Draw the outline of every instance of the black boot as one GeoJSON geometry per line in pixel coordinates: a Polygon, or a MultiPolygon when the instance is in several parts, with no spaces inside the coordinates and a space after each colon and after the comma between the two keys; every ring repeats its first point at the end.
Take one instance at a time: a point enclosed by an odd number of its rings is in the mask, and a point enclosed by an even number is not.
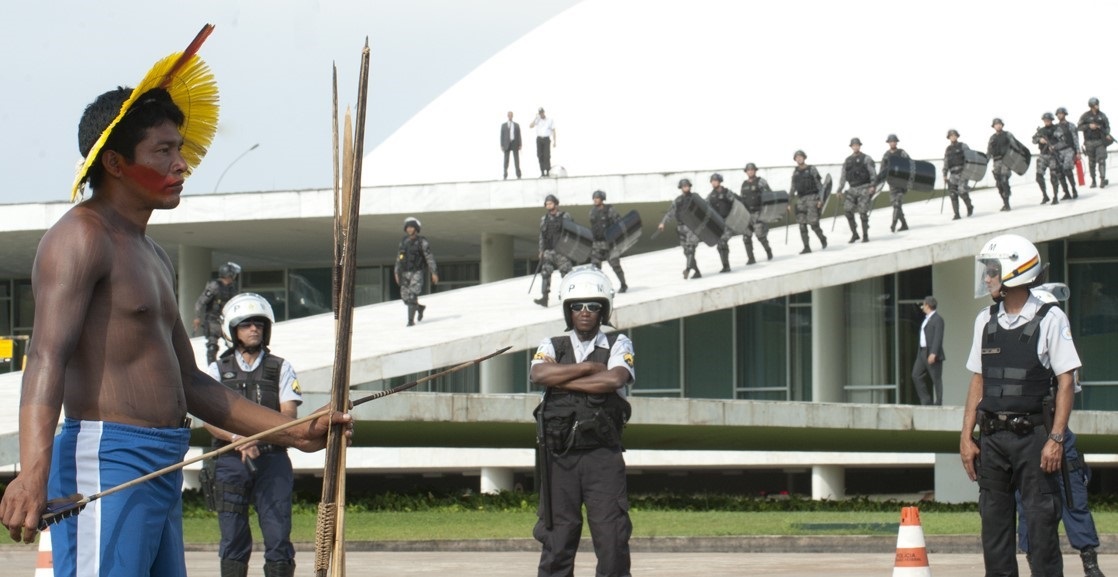
{"type": "Polygon", "coordinates": [[[291,561],[266,561],[263,567],[264,577],[294,577],[295,571],[295,564],[293,560],[291,561]]]}
{"type": "Polygon", "coordinates": [[[868,217],[864,217],[862,221],[862,242],[864,243],[869,242],[868,231],[869,225],[868,221],[868,217]]]}
{"type": "Polygon", "coordinates": [[[1038,185],[1042,192],[1043,197],[1041,204],[1045,204],[1049,202],[1049,198],[1047,193],[1046,183],[1043,176],[1037,175],[1036,181],[1038,185]]]}
{"type": "Polygon", "coordinates": [[[1096,550],[1092,547],[1087,547],[1080,551],[1080,554],[1084,569],[1085,577],[1105,577],[1098,566],[1096,550]]]}
{"type": "Polygon", "coordinates": [[[422,321],[424,317],[424,314],[426,307],[425,305],[419,304],[417,302],[417,321],[422,321]]]}
{"type": "Polygon", "coordinates": [[[1098,166],[1099,168],[1099,173],[1101,188],[1106,188],[1108,185],[1108,180],[1106,176],[1106,161],[1100,161],[1098,166]]]}
{"type": "Polygon", "coordinates": [[[767,239],[761,241],[762,246],[765,252],[766,252],[767,260],[773,260],[773,254],[770,246],[767,239]]]}
{"type": "Polygon", "coordinates": [[[957,195],[953,195],[951,198],[951,204],[954,215],[952,220],[958,220],[961,218],[960,213],[959,200],[957,195]]]}
{"type": "Polygon", "coordinates": [[[967,215],[968,217],[972,216],[974,211],[974,206],[970,200],[969,194],[963,199],[967,209],[967,215]]]}
{"type": "Polygon", "coordinates": [[[1071,181],[1071,177],[1067,175],[1061,175],[1060,182],[1062,186],[1064,192],[1061,198],[1063,200],[1068,200],[1072,198],[1069,190],[1069,186],[1075,186],[1071,181]]]}
{"type": "Polygon", "coordinates": [[[627,291],[628,287],[625,280],[624,272],[620,270],[616,270],[615,272],[617,275],[620,283],[620,287],[618,291],[620,293],[624,293],[627,291]]]}
{"type": "Polygon", "coordinates": [[[815,225],[814,229],[813,229],[820,241],[822,249],[826,249],[828,245],[827,239],[824,234],[821,227],[815,225]]]}
{"type": "Polygon", "coordinates": [[[541,290],[541,298],[537,299],[533,299],[535,303],[541,306],[546,307],[548,306],[548,301],[550,289],[550,275],[547,275],[543,280],[541,290]]]}
{"type": "Polygon", "coordinates": [[[901,231],[905,231],[909,230],[906,220],[905,215],[901,211],[899,218],[901,225],[898,230],[901,231]]]}
{"type": "Polygon", "coordinates": [[[719,251],[719,255],[722,263],[722,269],[719,271],[722,273],[730,272],[729,255],[729,251],[728,250],[724,251],[719,251]]]}
{"type": "Polygon", "coordinates": [[[895,233],[897,224],[899,219],[900,209],[898,206],[893,208],[890,230],[891,233],[895,233]]]}
{"type": "Polygon", "coordinates": [[[690,269],[694,273],[690,276],[693,279],[701,278],[701,273],[697,267],[697,263],[695,259],[693,253],[688,260],[688,265],[690,269]]]}
{"type": "Polygon", "coordinates": [[[811,253],[809,238],[806,228],[801,230],[801,236],[803,245],[803,249],[800,254],[804,254],[811,253]]]}
{"type": "Polygon", "coordinates": [[[849,243],[857,242],[860,238],[857,231],[857,227],[853,213],[847,213],[846,216],[848,223],[852,233],[851,240],[850,238],[849,243]]]}
{"type": "Polygon", "coordinates": [[[537,299],[534,299],[533,302],[543,307],[547,307],[548,305],[548,297],[545,293],[541,298],[537,299]]]}
{"type": "Polygon", "coordinates": [[[248,568],[248,564],[243,562],[227,559],[220,559],[220,577],[247,577],[248,568]]]}
{"type": "Polygon", "coordinates": [[[414,318],[416,314],[416,305],[412,304],[408,304],[407,309],[408,321],[407,326],[414,326],[415,322],[414,318]]]}
{"type": "Polygon", "coordinates": [[[1009,203],[1009,196],[1006,192],[1001,195],[1003,202],[1003,207],[999,211],[1010,211],[1011,209],[1009,203]]]}
{"type": "Polygon", "coordinates": [[[753,247],[751,239],[747,237],[745,241],[745,247],[747,254],[747,265],[751,265],[756,263],[753,247]]]}

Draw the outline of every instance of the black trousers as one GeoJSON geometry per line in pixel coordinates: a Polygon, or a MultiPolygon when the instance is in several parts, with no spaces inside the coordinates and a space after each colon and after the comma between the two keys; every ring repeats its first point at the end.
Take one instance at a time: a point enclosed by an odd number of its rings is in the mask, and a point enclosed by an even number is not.
{"type": "Polygon", "coordinates": [[[552,530],[547,529],[541,505],[533,535],[543,545],[537,577],[571,577],[574,573],[574,562],[581,536],[583,522],[581,506],[585,504],[593,544],[598,561],[595,576],[600,577],[631,577],[629,540],[632,531],[627,494],[625,463],[620,449],[600,448],[588,450],[573,450],[563,456],[549,455],[549,483],[545,482],[541,487],[541,500],[545,491],[550,491],[553,523],[552,530]]]}
{"type": "Polygon", "coordinates": [[[943,405],[943,381],[942,377],[943,365],[942,360],[937,358],[937,362],[929,366],[927,359],[929,352],[926,347],[920,347],[917,352],[912,372],[914,387],[922,405],[943,405]],[[928,388],[924,376],[931,376],[934,393],[934,398],[928,388]]]}
{"type": "Polygon", "coordinates": [[[504,176],[507,177],[508,175],[509,157],[511,152],[514,159],[515,167],[515,173],[518,178],[521,177],[521,172],[519,160],[519,148],[511,148],[504,150],[503,171],[504,176]]]}
{"type": "Polygon", "coordinates": [[[1047,440],[1047,433],[1044,426],[1034,428],[1030,434],[1020,436],[1010,431],[999,431],[989,434],[983,434],[980,440],[979,479],[979,503],[981,519],[981,537],[987,577],[1015,577],[1019,575],[1016,557],[1015,528],[1017,516],[1015,490],[1020,491],[1024,519],[1027,525],[1032,575],[1051,577],[1063,577],[1063,568],[1057,529],[1061,515],[1061,505],[1056,478],[1059,473],[1047,474],[1040,468],[1041,452],[1047,440]]]}
{"type": "Polygon", "coordinates": [[[551,139],[548,137],[537,137],[536,141],[537,147],[537,154],[541,175],[548,175],[551,167],[550,161],[551,139]]]}

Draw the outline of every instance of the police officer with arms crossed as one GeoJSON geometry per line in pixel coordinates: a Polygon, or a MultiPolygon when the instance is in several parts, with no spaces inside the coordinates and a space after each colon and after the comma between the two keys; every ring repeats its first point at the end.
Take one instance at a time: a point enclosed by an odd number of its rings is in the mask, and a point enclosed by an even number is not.
{"type": "Polygon", "coordinates": [[[851,155],[845,159],[835,193],[841,193],[845,183],[850,182],[850,189],[844,196],[844,212],[852,233],[850,244],[858,241],[859,237],[855,220],[855,211],[859,214],[862,228],[861,242],[868,242],[869,212],[873,195],[876,189],[874,182],[876,175],[874,160],[860,151],[862,143],[858,137],[851,139],[849,147],[853,150],[851,155]]]}
{"type": "Polygon", "coordinates": [[[571,220],[570,214],[558,209],[559,200],[555,195],[547,194],[544,205],[547,212],[540,219],[539,251],[542,297],[533,301],[538,305],[547,307],[549,300],[551,277],[555,269],[559,269],[561,276],[565,276],[572,268],[571,260],[555,250],[563,228],[563,219],[571,220]]]}
{"type": "Polygon", "coordinates": [[[803,245],[803,249],[800,254],[810,253],[808,226],[813,230],[820,240],[822,249],[827,249],[827,240],[819,223],[823,202],[820,196],[823,187],[819,172],[814,166],[806,165],[806,153],[800,149],[794,152],[794,160],[797,164],[793,172],[789,194],[790,198],[797,197],[795,210],[796,219],[798,223],[803,245]]]}
{"type": "Polygon", "coordinates": [[[543,399],[535,411],[542,473],[539,518],[533,533],[542,546],[538,577],[571,577],[582,530],[584,506],[598,562],[595,574],[599,577],[631,577],[629,541],[632,530],[628,504],[625,463],[622,455],[621,432],[632,411],[624,396],[635,379],[632,342],[622,333],[605,334],[600,327],[610,324],[613,290],[607,277],[593,266],[580,266],[562,280],[561,301],[568,334],[542,340],[533,359],[530,374],[531,382],[544,388],[543,399]]]}
{"type": "MultiPolygon", "coordinates": [[[[249,523],[248,506],[252,504],[257,513],[265,545],[264,577],[292,577],[295,571],[294,548],[290,540],[293,477],[292,464],[284,447],[254,441],[205,464],[213,467],[213,504],[218,512],[221,537],[219,552],[221,577],[246,577],[253,544],[249,523]]],[[[270,304],[257,293],[243,293],[232,298],[223,309],[223,327],[233,346],[207,367],[210,376],[252,401],[295,419],[303,398],[291,363],[282,358],[271,354],[268,348],[274,317],[270,304]]],[[[207,423],[205,427],[213,437],[213,448],[219,448],[239,439],[237,435],[207,423]]]]}
{"type": "MultiPolygon", "coordinates": [[[[713,173],[710,178],[712,189],[706,199],[711,208],[724,219],[729,216],[736,198],[731,191],[723,186],[723,177],[718,173],[713,173]]],[[[732,230],[726,227],[717,245],[717,250],[722,263],[721,273],[730,272],[729,257],[729,240],[736,234],[732,230]]]]}
{"type": "Polygon", "coordinates": [[[768,260],[772,260],[773,256],[771,248],[767,239],[768,225],[762,218],[762,194],[771,190],[766,180],[757,176],[757,166],[750,161],[744,168],[748,178],[742,182],[740,198],[749,214],[749,223],[743,234],[743,241],[748,256],[747,265],[755,264],[752,236],[756,236],[765,252],[768,260]]]}
{"type": "Polygon", "coordinates": [[[989,294],[996,302],[979,313],[974,326],[974,339],[966,367],[973,373],[966,400],[959,454],[969,479],[978,482],[984,558],[987,576],[1018,575],[1014,544],[1015,490],[1019,490],[1027,517],[1032,572],[1037,575],[1060,576],[1063,570],[1057,531],[1062,506],[1056,479],[1064,460],[1063,446],[1073,401],[1073,372],[1081,366],[1065,313],[1038,299],[1029,289],[1041,282],[1043,269],[1037,247],[1019,235],[1002,235],[987,242],[976,257],[976,295],[989,294]],[[1047,400],[1053,380],[1058,383],[1051,412],[1047,400]],[[976,424],[982,430],[978,445],[973,437],[976,424]]]}
{"type": "MultiPolygon", "coordinates": [[[[1105,577],[1098,565],[1097,556],[1097,549],[1100,543],[1095,523],[1088,504],[1088,488],[1091,472],[1076,444],[1076,436],[1069,427],[1065,433],[1064,446],[1065,464],[1069,469],[1070,488],[1065,485],[1063,475],[1056,477],[1062,493],[1071,489],[1070,506],[1065,496],[1062,518],[1069,544],[1079,552],[1086,577],[1105,577]]],[[[1031,558],[1028,540],[1027,523],[1021,520],[1027,516],[1020,504],[1020,494],[1018,493],[1019,520],[1018,525],[1018,545],[1026,554],[1027,558],[1031,558]]],[[[1032,290],[1035,296],[1043,302],[1057,305],[1059,301],[1049,289],[1049,285],[1043,285],[1032,290]]],[[[1079,371],[1075,371],[1073,381],[1075,394],[1079,394],[1082,389],[1078,381],[1079,371]]]]}
{"type": "Polygon", "coordinates": [[[436,262],[427,239],[419,234],[421,227],[420,221],[414,217],[408,217],[404,223],[405,236],[401,240],[398,256],[394,271],[395,279],[400,288],[402,298],[408,309],[408,326],[414,326],[416,318],[422,322],[426,306],[419,303],[418,299],[423,290],[428,270],[433,284],[438,284],[439,280],[436,262]]]}
{"type": "Polygon", "coordinates": [[[688,227],[682,221],[679,217],[680,212],[690,202],[692,182],[685,178],[679,181],[678,187],[681,192],[673,201],[658,226],[658,232],[662,232],[668,220],[675,219],[677,223],[677,236],[684,253],[686,263],[682,278],[687,279],[692,271],[691,278],[696,279],[701,278],[701,273],[697,267],[695,256],[695,250],[700,241],[697,235],[688,227]]]}
{"type": "Polygon", "coordinates": [[[218,279],[209,281],[194,305],[195,315],[193,322],[193,329],[196,334],[205,319],[204,334],[206,338],[207,362],[212,363],[216,360],[218,348],[218,339],[222,336],[221,316],[224,305],[239,292],[236,280],[242,268],[237,264],[229,261],[218,268],[218,279]]]}
{"type": "Polygon", "coordinates": [[[591,257],[591,264],[600,270],[602,261],[607,261],[613,269],[620,283],[619,293],[625,293],[628,289],[623,271],[620,264],[620,257],[610,257],[611,248],[609,243],[606,239],[606,231],[612,225],[620,221],[621,217],[612,205],[605,204],[606,192],[597,190],[592,193],[593,205],[590,209],[589,216],[593,238],[591,257]]]}

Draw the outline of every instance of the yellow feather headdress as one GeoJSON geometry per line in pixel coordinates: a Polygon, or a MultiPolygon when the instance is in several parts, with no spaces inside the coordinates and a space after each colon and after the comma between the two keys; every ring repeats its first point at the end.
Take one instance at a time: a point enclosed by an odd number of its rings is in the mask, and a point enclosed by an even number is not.
{"type": "Polygon", "coordinates": [[[180,130],[184,140],[182,154],[188,166],[187,175],[199,164],[213,140],[218,125],[218,88],[211,70],[196,53],[215,26],[207,24],[184,51],[172,54],[158,61],[135,87],[115,118],[102,132],[78,169],[72,189],[71,203],[83,192],[90,169],[113,130],[143,94],[155,88],[162,88],[168,91],[173,101],[183,112],[185,119],[180,130]]]}

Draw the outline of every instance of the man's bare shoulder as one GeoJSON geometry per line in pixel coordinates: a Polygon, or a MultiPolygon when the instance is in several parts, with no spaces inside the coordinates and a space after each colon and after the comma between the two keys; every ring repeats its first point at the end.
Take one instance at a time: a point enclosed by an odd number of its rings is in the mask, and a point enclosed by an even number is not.
{"type": "Polygon", "coordinates": [[[105,263],[102,259],[107,256],[111,246],[111,239],[105,219],[95,211],[83,205],[78,205],[69,211],[46,232],[39,245],[37,255],[37,266],[53,263],[57,265],[64,263],[68,266],[81,263],[87,267],[105,263]]]}

